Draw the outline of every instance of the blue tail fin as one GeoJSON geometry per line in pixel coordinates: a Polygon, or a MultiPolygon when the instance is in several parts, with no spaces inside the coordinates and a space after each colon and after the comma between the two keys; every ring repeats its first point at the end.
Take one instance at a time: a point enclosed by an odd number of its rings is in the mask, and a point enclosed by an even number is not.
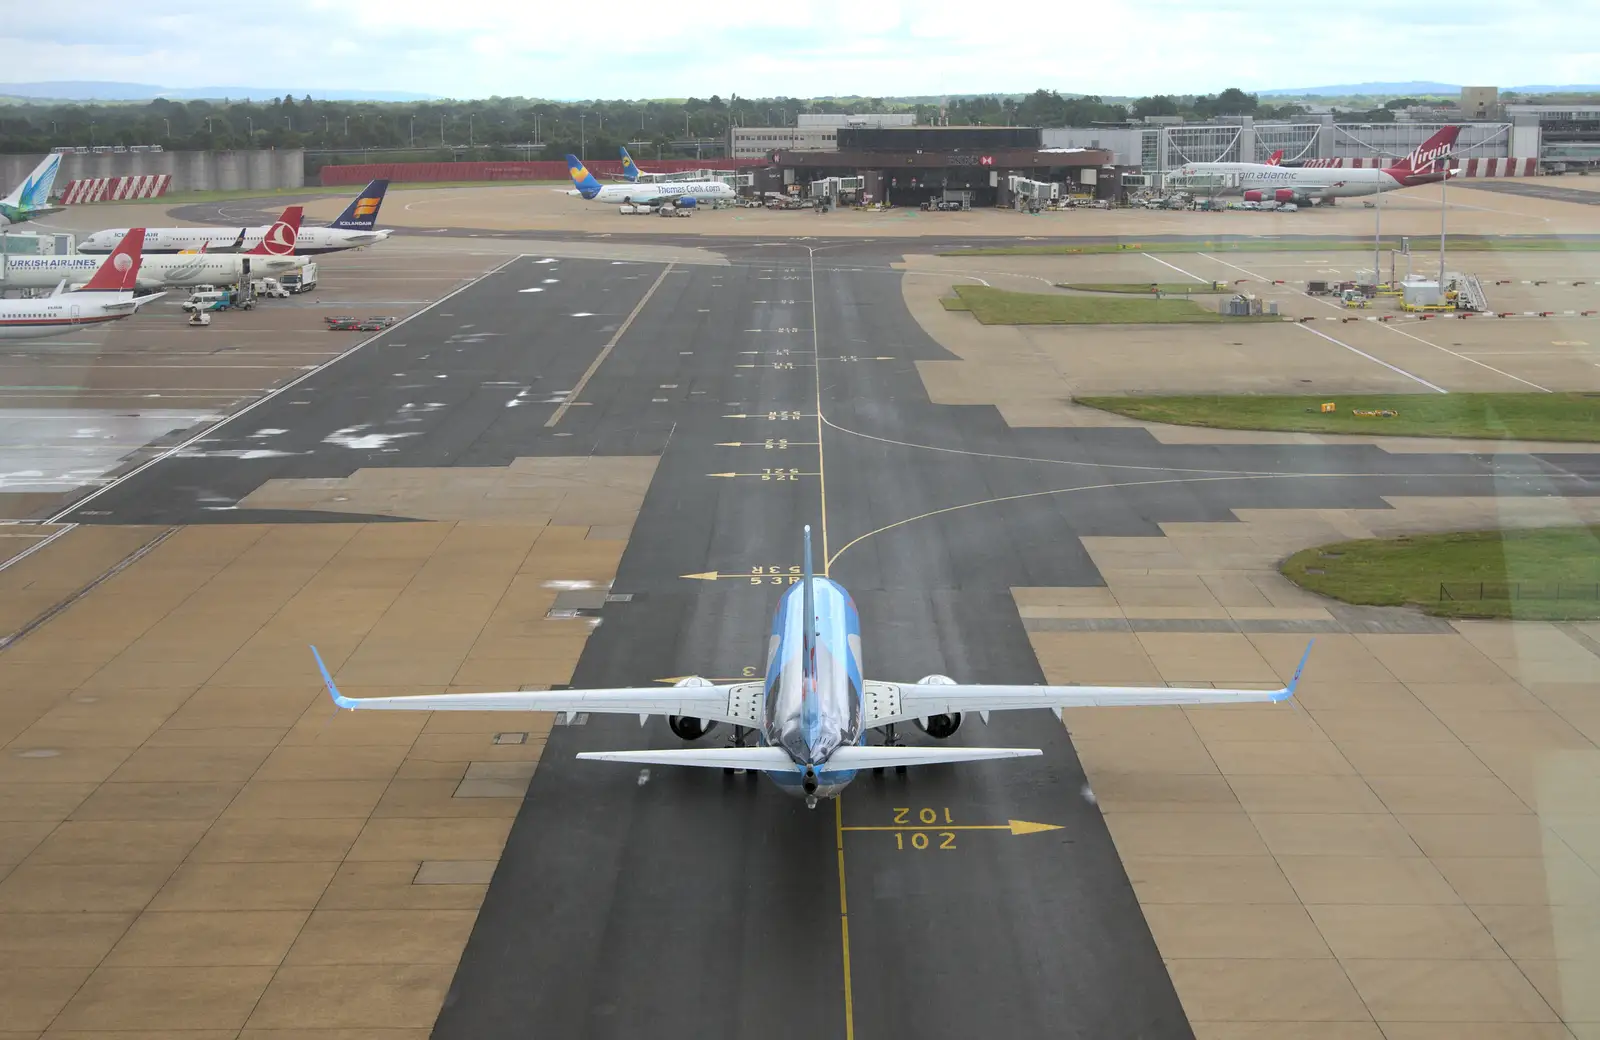
{"type": "Polygon", "coordinates": [[[566,154],[566,159],[570,176],[580,194],[587,199],[592,199],[601,191],[601,185],[586,168],[582,162],[574,155],[566,154]]]}
{"type": "Polygon", "coordinates": [[[808,679],[815,675],[815,651],[816,623],[813,581],[813,569],[810,525],[805,525],[804,530],[803,571],[803,608],[802,675],[808,679]]]}
{"type": "Polygon", "coordinates": [[[378,212],[388,186],[389,182],[383,179],[377,179],[370,182],[340,215],[331,224],[331,228],[369,231],[375,228],[378,212]]]}
{"type": "Polygon", "coordinates": [[[640,171],[629,154],[625,146],[619,146],[623,175],[628,182],[635,182],[639,179],[640,171]]]}

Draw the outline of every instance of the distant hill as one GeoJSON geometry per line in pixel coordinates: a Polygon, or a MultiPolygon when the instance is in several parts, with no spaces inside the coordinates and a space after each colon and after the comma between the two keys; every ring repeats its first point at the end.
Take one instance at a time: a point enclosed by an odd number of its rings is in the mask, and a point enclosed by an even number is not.
{"type": "MultiPolygon", "coordinates": [[[[1299,96],[1339,97],[1357,95],[1425,95],[1458,94],[1462,88],[1458,85],[1426,81],[1405,82],[1372,82],[1311,87],[1270,89],[1256,92],[1260,97],[1299,96]]],[[[1598,85],[1521,85],[1500,87],[1501,92],[1537,93],[1587,92],[1600,90],[1598,85]]]]}
{"type": "Polygon", "coordinates": [[[145,101],[160,97],[176,100],[205,99],[222,99],[266,101],[289,94],[299,98],[308,94],[317,99],[332,100],[415,101],[435,99],[435,95],[398,91],[372,91],[294,88],[270,88],[231,86],[217,86],[176,88],[145,84],[107,81],[54,81],[50,82],[0,83],[0,96],[29,100],[76,101],[145,101]]]}

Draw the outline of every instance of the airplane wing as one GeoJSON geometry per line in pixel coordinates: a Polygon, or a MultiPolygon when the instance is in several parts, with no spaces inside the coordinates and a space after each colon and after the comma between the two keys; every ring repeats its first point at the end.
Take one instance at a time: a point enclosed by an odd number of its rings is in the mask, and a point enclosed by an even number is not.
{"type": "Polygon", "coordinates": [[[331,697],[338,708],[354,710],[471,711],[519,711],[584,712],[638,715],[642,724],[652,715],[675,715],[750,727],[759,726],[763,687],[761,682],[720,685],[679,685],[664,687],[449,694],[393,697],[349,698],[340,693],[315,646],[311,649],[331,697]]]}
{"type": "MultiPolygon", "coordinates": [[[[805,767],[795,762],[783,748],[773,746],[589,752],[576,754],[579,759],[641,764],[746,769],[781,772],[803,772],[805,767]]],[[[962,763],[975,761],[1038,756],[1044,753],[1039,749],[970,747],[889,747],[846,745],[835,750],[825,762],[815,767],[820,771],[851,771],[892,766],[962,763]]]]}
{"type": "Polygon", "coordinates": [[[1048,709],[1059,715],[1065,707],[1191,705],[1280,702],[1292,698],[1312,648],[1309,644],[1289,683],[1279,690],[1258,690],[1164,687],[1059,686],[866,683],[865,725],[879,727],[938,715],[977,712],[986,720],[990,711],[1048,709]]]}

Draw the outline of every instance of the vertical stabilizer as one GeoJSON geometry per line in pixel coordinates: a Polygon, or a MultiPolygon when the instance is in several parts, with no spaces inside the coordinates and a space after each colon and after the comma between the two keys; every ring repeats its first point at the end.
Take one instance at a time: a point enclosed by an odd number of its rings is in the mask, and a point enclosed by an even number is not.
{"type": "Polygon", "coordinates": [[[623,175],[628,182],[638,182],[640,171],[632,159],[625,146],[619,146],[623,175]]]}

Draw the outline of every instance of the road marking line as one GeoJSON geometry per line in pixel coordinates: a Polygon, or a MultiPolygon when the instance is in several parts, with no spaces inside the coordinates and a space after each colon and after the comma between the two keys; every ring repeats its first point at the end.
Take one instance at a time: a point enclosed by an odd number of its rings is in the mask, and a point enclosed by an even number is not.
{"type": "Polygon", "coordinates": [[[1418,376],[1347,344],[1314,328],[1308,324],[1296,322],[1296,326],[1306,331],[1344,348],[1392,371],[1415,381],[1440,394],[1446,394],[1448,391],[1418,376]]]}
{"type": "Polygon", "coordinates": [[[563,402],[544,425],[548,428],[555,427],[598,370],[662,283],[667,275],[672,272],[675,262],[669,262],[666,267],[614,334],[610,341],[605,345],[563,402]]]}
{"type": "Polygon", "coordinates": [[[1380,323],[1383,328],[1454,356],[1528,386],[1542,392],[1551,393],[1552,391],[1547,388],[1479,361],[1471,357],[1434,343],[1396,327],[1390,323],[1380,323]]]}
{"type": "Polygon", "coordinates": [[[60,529],[43,538],[35,544],[4,561],[0,563],[0,571],[3,571],[43,549],[57,539],[76,528],[77,524],[67,524],[60,529]]]}
{"type": "MultiPolygon", "coordinates": [[[[817,360],[813,367],[815,375],[816,424],[818,455],[822,548],[823,576],[828,578],[830,565],[826,481],[823,435],[824,420],[822,413],[819,325],[816,301],[817,289],[815,277],[815,249],[807,245],[809,261],[813,343],[812,354],[817,360]]],[[[848,943],[846,949],[846,991],[847,1009],[849,1000],[848,943]]],[[[847,1035],[853,1035],[853,1024],[847,1011],[847,1035]]],[[[841,851],[841,883],[842,879],[842,855],[841,851]]]]}
{"type": "MultiPolygon", "coordinates": [[[[153,466],[206,438],[225,425],[300,384],[423,314],[503,270],[521,258],[523,254],[519,254],[491,270],[473,279],[431,304],[380,331],[278,388],[272,390],[237,411],[230,414],[188,439],[166,450],[122,476],[108,483],[43,522],[56,523],[100,496],[141,474],[153,466]]],[[[192,391],[184,391],[171,394],[175,397],[187,396],[192,391]]]]}
{"type": "Polygon", "coordinates": [[[1198,282],[1205,284],[1212,284],[1211,280],[1203,279],[1187,271],[1159,258],[1147,253],[1140,253],[1145,257],[1182,274],[1198,282]]]}
{"type": "Polygon", "coordinates": [[[848,926],[849,919],[846,886],[844,831],[842,820],[842,797],[835,797],[836,844],[840,893],[840,904],[845,1016],[845,1040],[854,1040],[852,976],[850,961],[850,948],[848,926]]]}

